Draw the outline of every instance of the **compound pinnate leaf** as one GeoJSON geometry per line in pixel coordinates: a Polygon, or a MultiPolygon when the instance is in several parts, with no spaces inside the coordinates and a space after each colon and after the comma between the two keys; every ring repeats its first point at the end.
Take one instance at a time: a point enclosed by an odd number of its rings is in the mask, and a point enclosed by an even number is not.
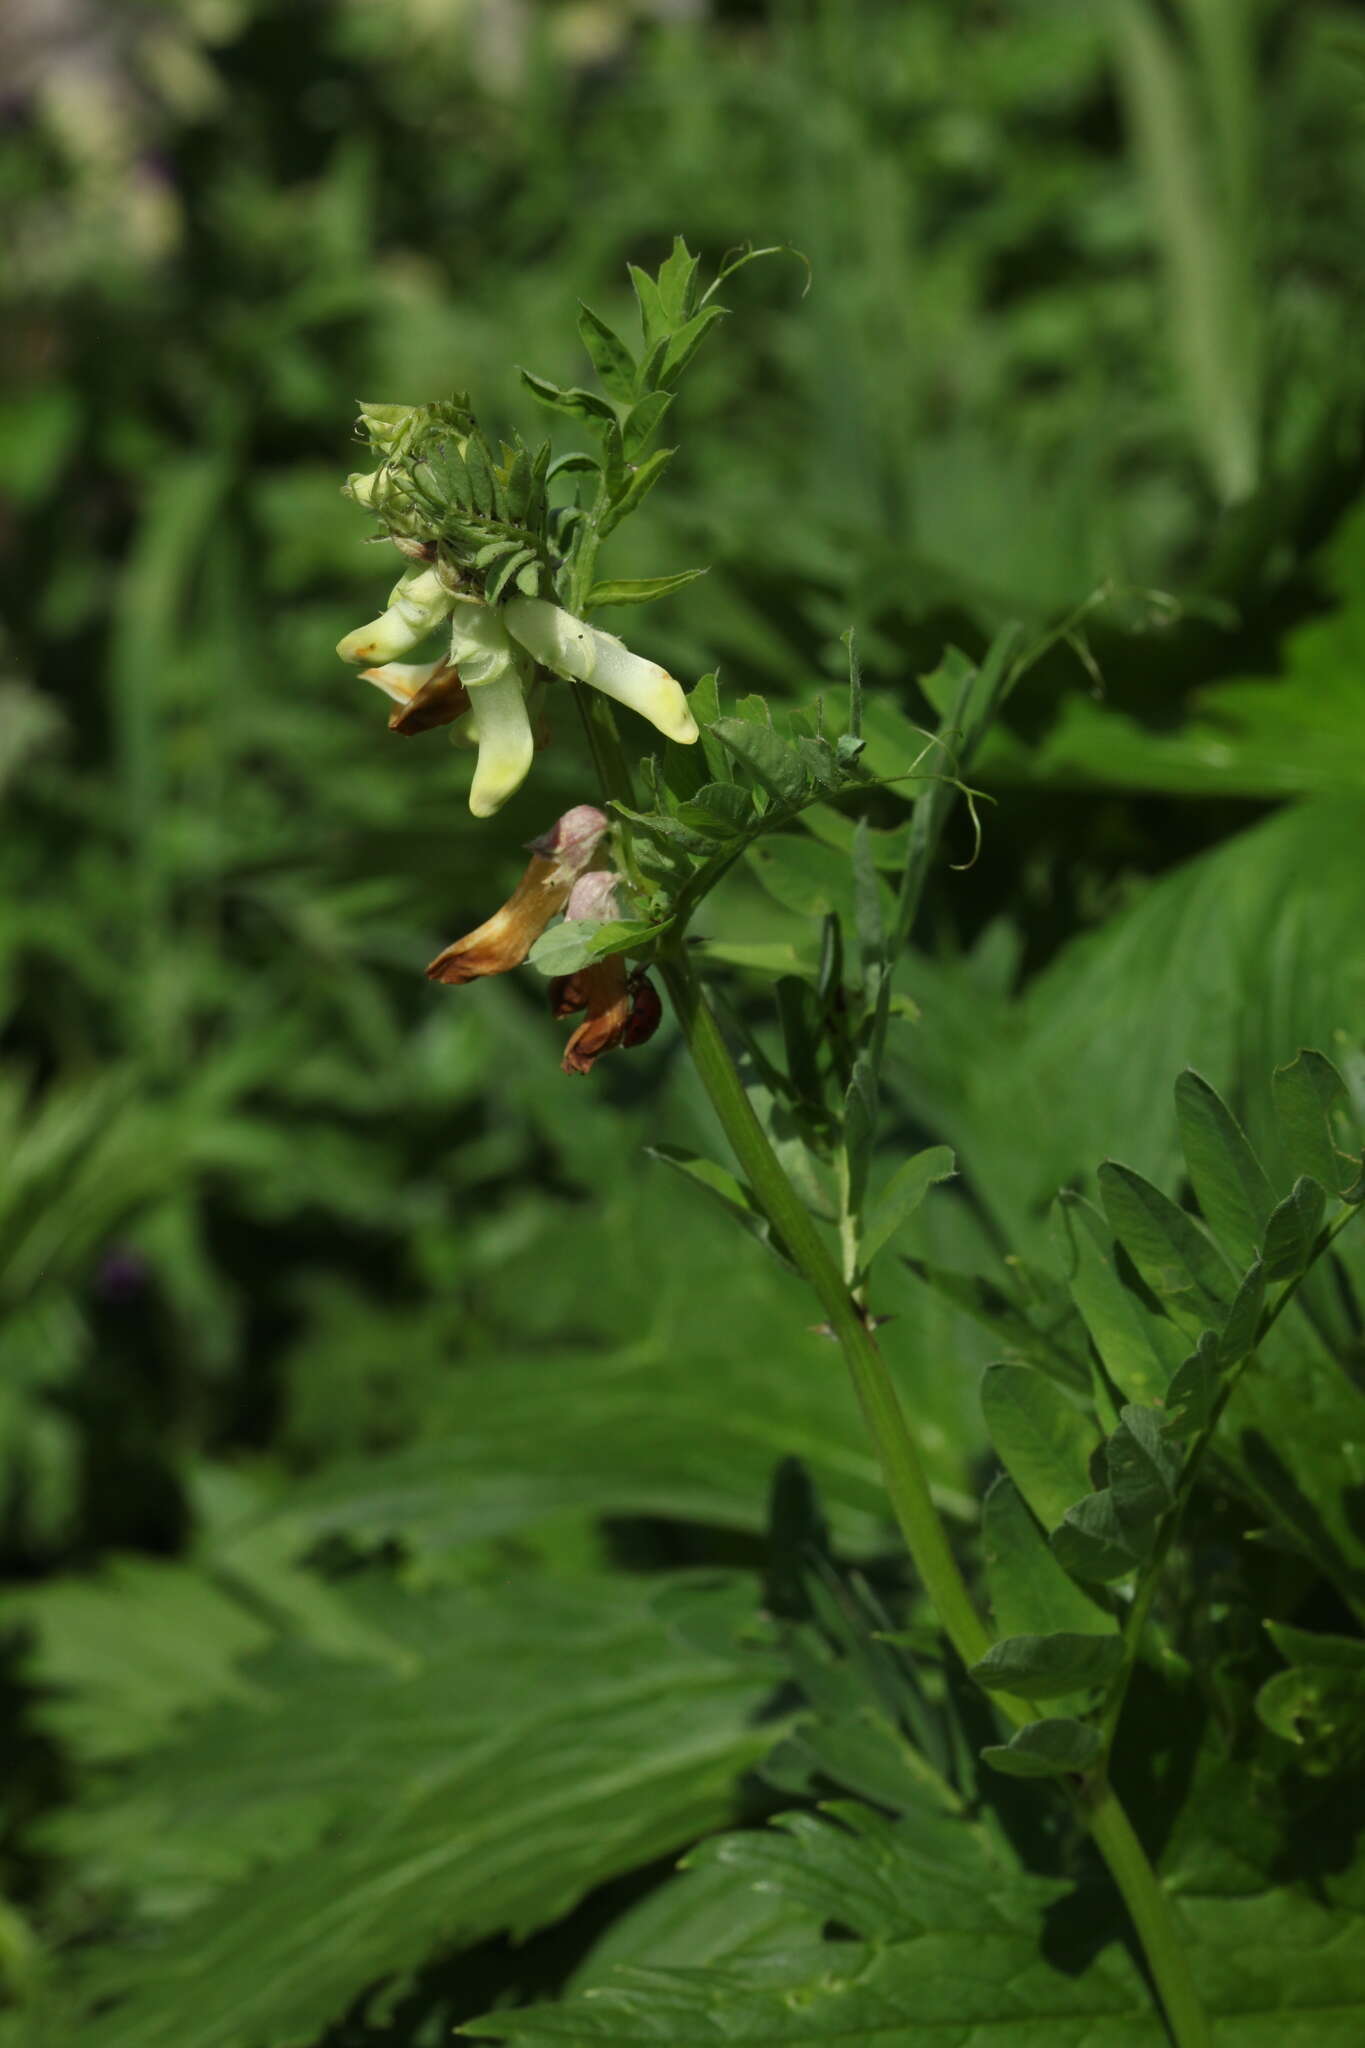
{"type": "MultiPolygon", "coordinates": [[[[672,2048],[713,2041],[783,2048],[1126,2048],[1165,2048],[1169,2038],[1150,1994],[1118,1939],[1059,1954],[1056,1923],[1044,1939],[1044,1916],[1065,1887],[1024,1873],[966,1822],[929,1825],[919,1810],[897,1822],[840,1801],[826,1818],[788,1815],[778,1826],[707,1844],[660,1895],[635,1947],[616,1954],[616,1972],[596,1977],[590,1999],[493,2012],[467,2024],[466,2034],[546,2048],[672,2048]],[[718,1868],[734,1876],[743,1942],[716,1938],[718,1868]],[[699,1928],[686,1903],[694,1883],[704,1887],[706,1910],[699,1928]],[[745,1887],[759,1888],[766,1911],[756,1920],[745,1902],[745,1887]],[[660,1908],[672,1890],[679,1903],[665,1919],[660,1908]],[[669,1946],[669,1929],[679,1930],[683,1945],[669,1946]]],[[[1251,1876],[1235,1896],[1187,1892],[1172,1904],[1221,2048],[1355,2048],[1365,2028],[1365,1925],[1359,1912],[1251,1876]]],[[[1074,1720],[1036,1722],[987,1754],[996,1769],[1033,1775],[1084,1769],[1097,1758],[1098,1736],[1074,1720]]]]}
{"type": "Polygon", "coordinates": [[[474,1941],[500,1928],[520,1934],[559,1915],[604,1878],[676,1849],[726,1818],[739,1777],[765,1753],[774,1736],[754,1724],[770,1680],[677,1640],[651,1611],[661,1585],[647,1578],[541,1578],[525,1573],[513,1585],[408,1596],[375,1584],[366,1595],[371,1619],[391,1632],[409,1667],[351,1666],[289,1646],[254,1667],[266,1705],[215,1709],[115,1789],[149,1848],[181,1882],[196,1867],[216,1895],[152,1939],[86,1948],[70,1979],[81,2048],[257,2048],[310,2039],[377,1977],[412,1967],[441,1943],[474,1941]],[[231,1819],[250,1784],[249,1840],[231,1819]]]}

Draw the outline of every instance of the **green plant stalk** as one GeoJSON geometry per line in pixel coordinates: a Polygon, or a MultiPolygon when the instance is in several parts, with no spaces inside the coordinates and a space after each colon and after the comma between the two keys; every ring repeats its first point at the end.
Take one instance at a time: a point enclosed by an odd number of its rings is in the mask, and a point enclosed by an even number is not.
{"type": "MultiPolygon", "coordinates": [[[[751,1105],[712,1010],[683,953],[676,952],[659,963],[695,1065],[732,1150],[755,1195],[824,1309],[831,1333],[839,1342],[880,1461],[891,1505],[921,1583],[958,1656],[969,1667],[983,1657],[993,1641],[971,1599],[934,1506],[918,1452],[886,1364],[840,1272],[777,1159],[751,1105]]],[[[1154,1871],[1111,1784],[1101,1773],[1091,1779],[1079,1810],[1110,1871],[1139,1936],[1177,2048],[1211,2048],[1212,2037],[1177,1924],[1154,1871]]],[[[1017,1725],[1034,1718],[1030,1707],[999,1694],[995,1701],[1017,1725]]]]}

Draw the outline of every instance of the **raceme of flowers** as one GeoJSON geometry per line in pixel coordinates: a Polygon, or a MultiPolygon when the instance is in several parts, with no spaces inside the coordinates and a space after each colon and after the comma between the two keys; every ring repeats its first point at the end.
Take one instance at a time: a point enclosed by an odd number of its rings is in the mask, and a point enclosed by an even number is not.
{"type": "Polygon", "coordinates": [[[536,750],[538,716],[548,688],[557,677],[584,683],[645,717],[668,738],[689,745],[699,736],[681,686],[664,668],[631,652],[622,642],[536,594],[544,572],[545,491],[522,451],[506,451],[503,465],[495,467],[466,410],[457,402],[446,408],[367,407],[361,422],[384,459],[375,471],[349,479],[348,495],[379,517],[408,563],[380,616],[342,638],[337,652],[399,705],[390,727],[409,734],[449,723],[456,741],[478,749],[469,802],[474,816],[491,816],[524,781],[536,750]],[[438,630],[449,631],[448,648],[434,661],[416,665],[403,660],[438,630]],[[433,480],[468,500],[443,507],[433,480]]]}

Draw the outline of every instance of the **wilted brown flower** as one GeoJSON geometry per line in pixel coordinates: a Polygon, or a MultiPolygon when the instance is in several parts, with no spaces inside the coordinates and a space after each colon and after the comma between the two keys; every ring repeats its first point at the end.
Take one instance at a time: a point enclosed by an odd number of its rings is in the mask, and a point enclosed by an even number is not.
{"type": "Polygon", "coordinates": [[[553,917],[569,903],[574,887],[610,825],[606,816],[592,805],[580,805],[564,814],[548,832],[531,844],[532,858],[511,897],[490,919],[442,951],[426,970],[431,979],[455,986],[520,966],[553,917]]]}

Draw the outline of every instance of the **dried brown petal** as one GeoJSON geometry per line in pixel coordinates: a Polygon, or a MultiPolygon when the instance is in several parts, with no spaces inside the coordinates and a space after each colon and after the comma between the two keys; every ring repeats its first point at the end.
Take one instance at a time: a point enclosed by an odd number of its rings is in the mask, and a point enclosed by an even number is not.
{"type": "Polygon", "coordinates": [[[511,897],[489,920],[442,951],[427,968],[428,978],[451,985],[460,985],[475,979],[505,972],[522,964],[541,933],[567,901],[572,881],[555,860],[534,855],[511,897]]]}
{"type": "Polygon", "coordinates": [[[587,1015],[568,1041],[562,1060],[563,1071],[573,1074],[588,1074],[598,1057],[622,1043],[630,1016],[631,1003],[623,955],[618,954],[589,966],[570,980],[581,981],[587,997],[587,1015]]]}

